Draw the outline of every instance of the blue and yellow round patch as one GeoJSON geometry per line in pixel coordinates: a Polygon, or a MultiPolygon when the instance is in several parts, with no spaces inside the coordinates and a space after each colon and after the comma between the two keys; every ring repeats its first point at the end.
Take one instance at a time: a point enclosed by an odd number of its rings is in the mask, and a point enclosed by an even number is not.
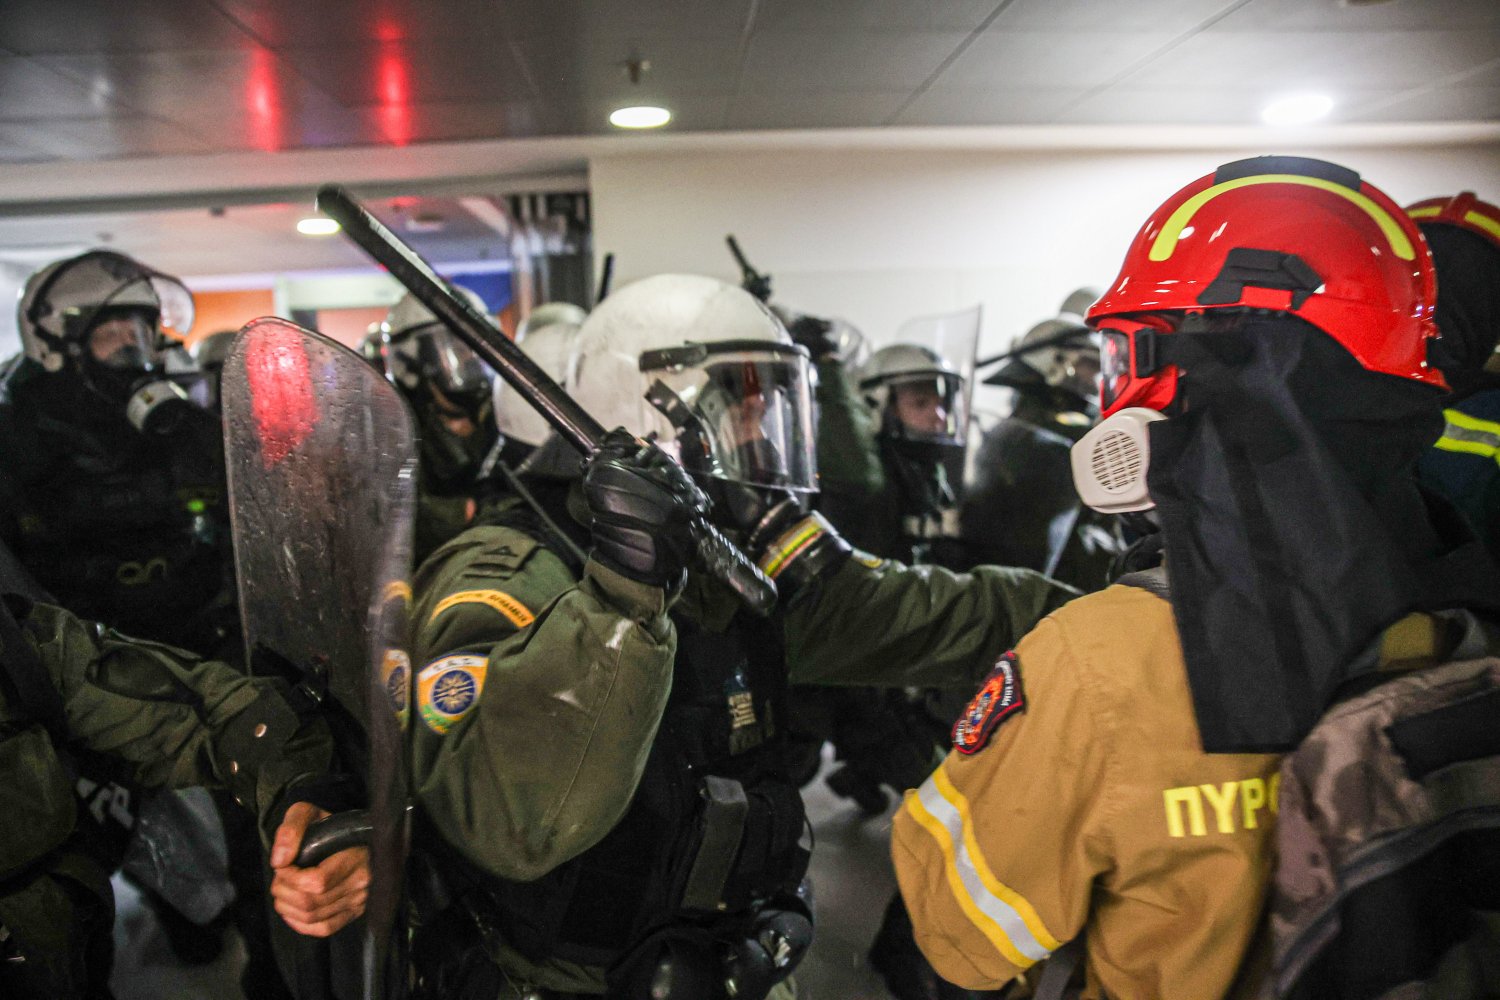
{"type": "Polygon", "coordinates": [[[451,655],[437,660],[425,667],[418,676],[418,706],[420,715],[429,728],[442,735],[471,710],[481,695],[487,670],[487,657],[472,655],[451,655]]]}

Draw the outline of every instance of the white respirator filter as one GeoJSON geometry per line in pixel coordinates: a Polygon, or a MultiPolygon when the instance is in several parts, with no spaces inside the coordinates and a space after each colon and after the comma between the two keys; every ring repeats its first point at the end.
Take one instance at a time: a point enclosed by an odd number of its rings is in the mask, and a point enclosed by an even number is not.
{"type": "Polygon", "coordinates": [[[1148,510],[1154,506],[1147,489],[1147,473],[1150,451],[1148,433],[1149,424],[1166,418],[1157,411],[1139,407],[1129,407],[1114,413],[1084,435],[1071,449],[1071,464],[1075,487],[1083,503],[1100,513],[1116,514],[1148,510]]]}

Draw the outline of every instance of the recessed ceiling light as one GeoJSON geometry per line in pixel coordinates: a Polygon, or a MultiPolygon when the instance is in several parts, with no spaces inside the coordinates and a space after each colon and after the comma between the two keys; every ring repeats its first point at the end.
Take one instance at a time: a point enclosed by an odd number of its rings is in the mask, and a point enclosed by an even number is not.
{"type": "Polygon", "coordinates": [[[1315,94],[1300,94],[1278,98],[1265,107],[1261,113],[1262,120],[1266,125],[1283,126],[1308,124],[1326,117],[1334,106],[1334,100],[1327,95],[1315,94]]]}
{"type": "Polygon", "coordinates": [[[324,236],[336,234],[340,231],[340,224],[332,219],[324,217],[308,217],[297,221],[296,228],[299,233],[309,236],[324,236]]]}
{"type": "Polygon", "coordinates": [[[667,109],[654,106],[635,106],[616,109],[609,118],[611,124],[619,128],[638,129],[661,127],[671,120],[671,114],[667,109]]]}

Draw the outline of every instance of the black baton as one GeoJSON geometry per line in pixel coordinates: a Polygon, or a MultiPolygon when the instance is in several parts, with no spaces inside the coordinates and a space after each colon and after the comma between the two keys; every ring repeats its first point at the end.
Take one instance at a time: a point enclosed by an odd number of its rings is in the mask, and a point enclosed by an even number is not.
{"type": "MultiPolygon", "coordinates": [[[[452,292],[427,262],[402,242],[339,185],[326,185],[317,192],[316,208],[339,223],[346,235],[406,288],[456,335],[465,342],[553,426],[564,439],[587,456],[597,452],[607,430],[573,399],[550,376],[466,300],[452,292]]],[[[769,578],[704,517],[695,517],[692,528],[697,543],[695,563],[704,571],[731,587],[751,611],[767,616],[776,602],[776,588],[769,578]]]]}

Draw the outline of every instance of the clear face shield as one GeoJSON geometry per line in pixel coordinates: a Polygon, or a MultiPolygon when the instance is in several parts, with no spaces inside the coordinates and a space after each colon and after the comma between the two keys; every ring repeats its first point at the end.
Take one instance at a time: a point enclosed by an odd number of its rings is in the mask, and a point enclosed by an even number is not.
{"type": "Polygon", "coordinates": [[[406,367],[406,373],[394,372],[399,380],[403,374],[412,376],[466,410],[476,412],[490,397],[494,383],[494,374],[470,347],[440,324],[431,324],[393,338],[387,361],[406,367]]]}
{"type": "Polygon", "coordinates": [[[964,440],[966,410],[965,381],[956,375],[927,373],[893,380],[889,384],[888,410],[900,427],[904,437],[910,440],[960,446],[964,440]]]}
{"type": "Polygon", "coordinates": [[[1058,352],[1058,387],[1079,396],[1092,406],[1097,407],[1099,403],[1099,388],[1101,372],[1100,352],[1095,342],[1094,335],[1089,335],[1088,343],[1075,347],[1065,347],[1058,352]]]}
{"type": "Polygon", "coordinates": [[[817,490],[810,371],[804,348],[770,341],[741,340],[699,344],[646,352],[639,363],[648,390],[645,398],[667,419],[658,439],[691,472],[744,485],[807,493],[817,490]]]}

